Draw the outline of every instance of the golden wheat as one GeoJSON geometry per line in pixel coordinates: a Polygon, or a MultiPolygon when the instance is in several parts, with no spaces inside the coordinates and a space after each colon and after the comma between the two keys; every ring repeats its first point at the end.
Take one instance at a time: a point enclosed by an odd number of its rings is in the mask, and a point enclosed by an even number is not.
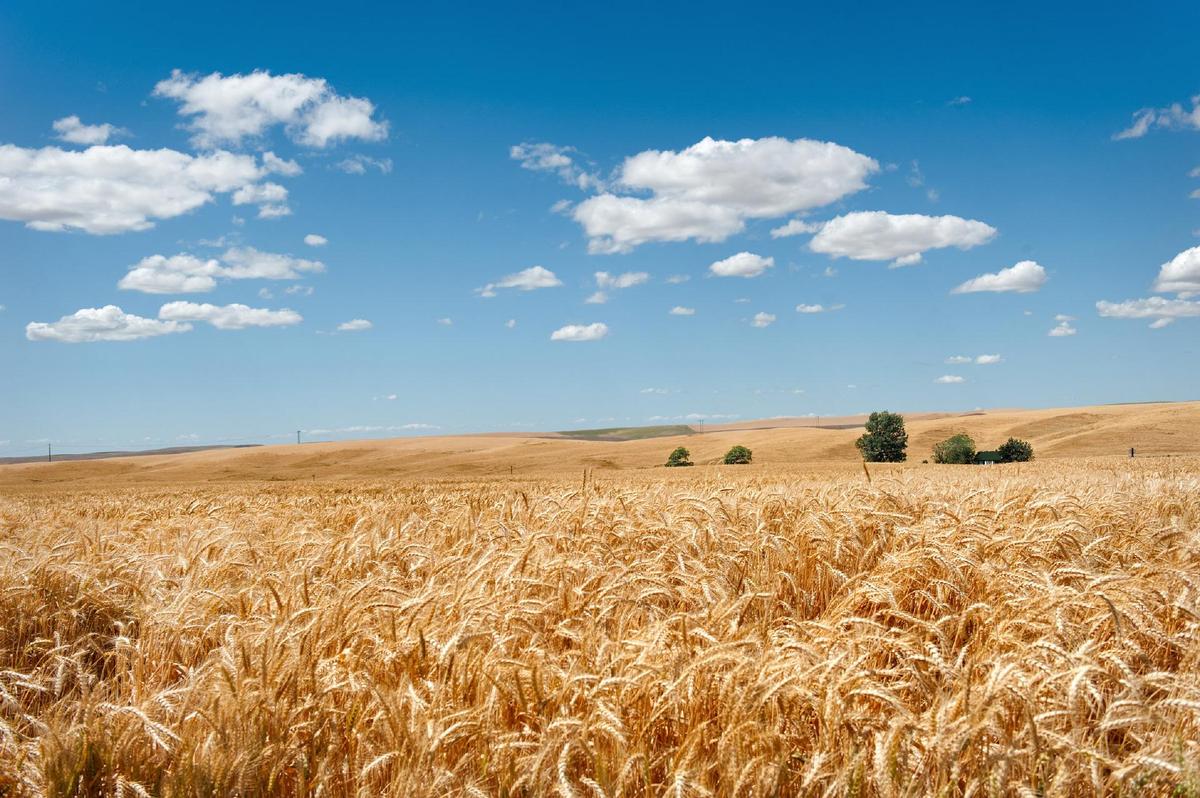
{"type": "Polygon", "coordinates": [[[1200,776],[1200,460],[1061,462],[990,468],[880,468],[867,480],[856,466],[814,473],[718,468],[529,482],[294,484],[11,493],[0,499],[0,795],[647,796],[1196,794],[1200,776]]]}

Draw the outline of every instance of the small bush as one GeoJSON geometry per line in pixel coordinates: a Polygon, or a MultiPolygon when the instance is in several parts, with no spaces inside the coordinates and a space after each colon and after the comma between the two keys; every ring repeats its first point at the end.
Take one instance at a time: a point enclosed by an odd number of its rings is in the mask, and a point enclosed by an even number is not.
{"type": "Polygon", "coordinates": [[[866,425],[866,433],[856,440],[856,445],[866,462],[903,462],[906,458],[907,435],[904,425],[903,417],[899,414],[884,411],[872,412],[866,425]]]}
{"type": "Polygon", "coordinates": [[[1000,446],[997,450],[1001,456],[1001,462],[1026,462],[1032,460],[1034,456],[1033,451],[1033,447],[1028,442],[1010,437],[1005,443],[1000,446]]]}
{"type": "Polygon", "coordinates": [[[975,444],[972,438],[963,432],[952,436],[933,447],[933,458],[935,463],[950,464],[968,464],[973,462],[976,452],[975,444]]]}
{"type": "Polygon", "coordinates": [[[724,456],[723,463],[728,465],[739,464],[750,464],[752,461],[752,453],[750,449],[740,445],[735,445],[724,456]]]}
{"type": "Polygon", "coordinates": [[[670,454],[666,463],[666,467],[686,467],[695,465],[690,460],[690,454],[689,450],[683,447],[678,447],[670,454]]]}

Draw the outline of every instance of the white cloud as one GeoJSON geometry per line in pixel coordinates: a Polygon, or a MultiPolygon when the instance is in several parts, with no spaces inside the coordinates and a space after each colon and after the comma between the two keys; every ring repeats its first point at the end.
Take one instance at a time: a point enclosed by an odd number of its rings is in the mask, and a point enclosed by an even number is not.
{"type": "Polygon", "coordinates": [[[211,291],[216,285],[217,278],[224,271],[216,259],[201,259],[189,254],[181,254],[172,256],[154,255],[146,257],[130,268],[117,284],[119,289],[153,294],[200,293],[211,291]]]}
{"type": "Polygon", "coordinates": [[[572,216],[582,226],[589,239],[588,250],[594,254],[626,253],[642,244],[655,241],[679,241],[694,239],[703,242],[718,242],[744,229],[744,223],[736,211],[725,207],[665,198],[647,199],[603,194],[586,200],[575,207],[572,216]]]}
{"type": "Polygon", "coordinates": [[[252,247],[235,247],[228,249],[220,258],[226,266],[221,276],[228,279],[270,279],[277,280],[301,278],[304,273],[319,273],[325,271],[325,266],[322,262],[298,258],[288,255],[260,251],[252,247]]]}
{"type": "Polygon", "coordinates": [[[665,282],[674,285],[685,283],[689,281],[691,276],[687,275],[671,275],[666,278],[665,282]]]}
{"type": "Polygon", "coordinates": [[[618,290],[636,286],[648,282],[649,274],[645,272],[627,272],[615,276],[605,271],[599,271],[594,274],[598,287],[603,290],[618,290]]]}
{"type": "Polygon", "coordinates": [[[969,104],[972,102],[972,98],[968,96],[962,95],[954,98],[947,102],[947,105],[952,106],[961,106],[969,104]]]}
{"type": "Polygon", "coordinates": [[[757,277],[774,266],[774,258],[762,256],[744,251],[713,263],[709,267],[709,272],[716,276],[728,277],[733,276],[747,278],[757,277]]]}
{"type": "Polygon", "coordinates": [[[972,357],[957,355],[948,357],[945,361],[945,363],[955,365],[967,364],[972,362],[972,357]]]}
{"type": "Polygon", "coordinates": [[[642,394],[663,395],[670,394],[670,390],[666,388],[643,388],[638,392],[642,394]]]}
{"type": "Polygon", "coordinates": [[[305,236],[303,240],[306,245],[314,247],[320,247],[324,246],[328,243],[328,239],[324,236],[317,234],[310,233],[305,236]]]}
{"type": "Polygon", "coordinates": [[[608,296],[606,292],[602,291],[596,291],[590,295],[584,300],[586,304],[603,304],[607,302],[608,296]]]}
{"type": "Polygon", "coordinates": [[[604,338],[608,333],[608,327],[603,323],[598,322],[585,325],[573,324],[564,326],[553,332],[549,338],[553,341],[594,341],[604,338]]]}
{"type": "Polygon", "coordinates": [[[974,361],[976,365],[991,365],[1000,363],[1003,359],[1001,355],[997,354],[981,354],[976,357],[974,361]]]}
{"type": "Polygon", "coordinates": [[[517,325],[517,321],[514,319],[510,319],[505,322],[504,326],[508,329],[514,329],[517,325]]]}
{"type": "MultiPolygon", "coordinates": [[[[201,293],[211,291],[219,280],[248,279],[297,279],[304,273],[322,272],[325,267],[321,262],[294,258],[288,255],[261,252],[249,247],[228,249],[221,259],[202,259],[183,253],[169,257],[157,254],[144,258],[132,267],[118,283],[120,289],[156,294],[179,293],[201,293]]],[[[287,292],[297,293],[293,286],[287,292]]]]}
{"type": "Polygon", "coordinates": [[[651,192],[648,198],[602,194],[581,202],[572,213],[589,238],[589,251],[599,253],[627,252],[644,242],[692,240],[718,242],[744,229],[746,218],[771,218],[826,205],[866,187],[866,177],[879,170],[877,161],[836,143],[772,137],[729,141],[706,138],[680,152],[649,150],[627,158],[620,169],[617,183],[622,189],[651,192]]]}
{"type": "Polygon", "coordinates": [[[383,174],[390,174],[393,169],[393,161],[389,158],[378,159],[357,154],[336,163],[338,169],[348,174],[363,175],[370,169],[374,169],[383,174]]]}
{"type": "Polygon", "coordinates": [[[1077,329],[1072,326],[1068,320],[1061,320],[1057,325],[1048,332],[1049,337],[1061,337],[1072,336],[1077,333],[1077,329]]]}
{"type": "Polygon", "coordinates": [[[1145,108],[1138,111],[1133,115],[1133,121],[1129,127],[1115,134],[1113,138],[1118,140],[1143,137],[1152,128],[1175,130],[1185,129],[1200,130],[1200,95],[1191,97],[1191,109],[1187,108],[1178,102],[1164,108],[1145,108]]]}
{"type": "Polygon", "coordinates": [[[800,304],[795,307],[796,312],[803,314],[816,314],[836,311],[844,308],[845,304],[836,304],[829,306],[825,306],[821,304],[800,304]]]}
{"type": "Polygon", "coordinates": [[[669,312],[670,315],[681,316],[691,316],[695,314],[695,310],[696,309],[682,306],[674,306],[669,312]]]}
{"type": "Polygon", "coordinates": [[[1168,299],[1160,297],[1150,297],[1116,303],[1105,301],[1096,302],[1096,307],[1100,316],[1110,318],[1133,319],[1153,319],[1151,327],[1156,330],[1167,326],[1177,319],[1189,317],[1200,317],[1200,301],[1191,301],[1184,299],[1168,299]]]}
{"type": "Polygon", "coordinates": [[[1200,293],[1200,245],[1183,251],[1162,266],[1153,286],[1153,291],[1178,293],[1183,299],[1200,293]]]}
{"type": "Polygon", "coordinates": [[[604,183],[597,175],[579,166],[574,157],[575,149],[543,142],[541,143],[524,143],[512,146],[510,150],[510,158],[519,162],[521,167],[525,169],[556,174],[563,182],[587,190],[601,187],[604,183]]]}
{"type": "Polygon", "coordinates": [[[965,382],[965,378],[955,375],[942,375],[934,380],[935,383],[940,384],[960,384],[965,382]]]}
{"type": "Polygon", "coordinates": [[[299,295],[310,296],[314,294],[315,290],[311,285],[296,284],[287,287],[284,291],[285,294],[292,295],[299,295]]]}
{"type": "Polygon", "coordinates": [[[219,329],[226,330],[234,330],[252,327],[290,326],[302,321],[301,315],[289,309],[273,310],[258,308],[252,308],[242,304],[233,304],[218,306],[206,303],[201,304],[184,301],[175,301],[163,305],[159,311],[159,318],[165,321],[204,321],[219,329]]]}
{"type": "Polygon", "coordinates": [[[1058,314],[1053,318],[1058,322],[1066,322],[1075,321],[1076,317],[1070,315],[1064,314],[1058,314]]]}
{"type": "Polygon", "coordinates": [[[153,228],[154,220],[173,218],[189,212],[213,200],[215,195],[230,192],[257,181],[269,171],[251,156],[220,151],[194,156],[168,149],[135,150],[125,146],[94,146],[80,151],[49,147],[35,150],[0,144],[0,219],[23,222],[31,228],[46,231],[82,230],[94,234],[109,234],[153,228]]]}
{"type": "Polygon", "coordinates": [[[338,325],[336,329],[343,332],[365,331],[373,328],[373,324],[369,320],[356,318],[338,325]]]}
{"type": "Polygon", "coordinates": [[[76,343],[106,341],[127,341],[167,334],[185,332],[192,329],[191,325],[177,321],[163,321],[145,318],[126,313],[113,304],[99,308],[83,308],[52,323],[32,322],[26,326],[26,338],[32,341],[57,341],[67,343],[76,343]]]}
{"type": "Polygon", "coordinates": [[[994,273],[987,273],[971,279],[955,287],[950,293],[959,294],[978,292],[1007,292],[1028,293],[1037,291],[1047,282],[1047,276],[1044,267],[1034,261],[1020,261],[1013,266],[994,273]]]}
{"type": "Polygon", "coordinates": [[[303,171],[299,164],[293,160],[287,160],[276,156],[274,152],[268,151],[263,153],[262,157],[264,169],[270,173],[276,173],[284,176],[291,177],[300,175],[303,171]]]}
{"type": "Polygon", "coordinates": [[[112,136],[127,135],[127,131],[123,129],[108,123],[93,125],[84,124],[76,114],[53,121],[52,128],[56,133],[59,140],[71,143],[91,146],[105,144],[112,136]]]}
{"type": "Polygon", "coordinates": [[[751,322],[751,326],[758,328],[764,328],[770,325],[776,320],[776,315],[764,312],[756,313],[751,322]]]}
{"type": "Polygon", "coordinates": [[[893,260],[893,266],[911,265],[920,261],[925,251],[953,246],[964,250],[987,243],[997,234],[996,229],[980,221],[953,216],[930,216],[918,214],[895,215],[880,211],[850,213],[828,221],[809,243],[810,250],[836,257],[847,257],[853,260],[893,260]]]}
{"type": "Polygon", "coordinates": [[[271,182],[246,185],[236,190],[232,196],[232,202],[235,206],[254,204],[259,206],[259,218],[277,218],[291,214],[291,210],[286,204],[288,196],[288,191],[284,186],[271,182]]]}
{"type": "Polygon", "coordinates": [[[288,136],[299,144],[321,148],[344,139],[375,141],[387,138],[388,123],[374,119],[375,107],[368,99],[340,96],[322,79],[296,74],[273,75],[267,71],[255,71],[247,75],[213,73],[203,77],[174,70],[171,77],[158,83],[153,92],[157,96],[180,101],[179,115],[190,118],[189,129],[193,131],[192,141],[197,147],[209,148],[223,143],[238,144],[244,139],[262,136],[272,126],[283,125],[288,136]]]}
{"type": "Polygon", "coordinates": [[[444,326],[453,326],[453,320],[448,317],[444,317],[436,320],[439,325],[444,326]]]}
{"type": "Polygon", "coordinates": [[[476,291],[482,297],[495,297],[497,289],[514,289],[522,291],[528,291],[561,286],[562,283],[553,272],[539,265],[535,265],[519,272],[507,275],[496,282],[489,283],[476,291]]]}
{"type": "Polygon", "coordinates": [[[779,227],[774,228],[769,232],[772,238],[780,238],[818,232],[822,225],[818,223],[805,221],[801,219],[792,219],[785,224],[779,227]]]}

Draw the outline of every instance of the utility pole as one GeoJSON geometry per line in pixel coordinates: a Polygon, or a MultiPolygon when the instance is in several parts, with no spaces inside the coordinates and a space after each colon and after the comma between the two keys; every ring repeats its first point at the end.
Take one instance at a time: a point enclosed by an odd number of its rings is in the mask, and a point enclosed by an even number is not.
{"type": "Polygon", "coordinates": [[[297,429],[296,434],[297,445],[301,444],[301,431],[297,429]]]}
{"type": "Polygon", "coordinates": [[[52,462],[52,456],[51,443],[47,442],[47,462],[52,462]]]}

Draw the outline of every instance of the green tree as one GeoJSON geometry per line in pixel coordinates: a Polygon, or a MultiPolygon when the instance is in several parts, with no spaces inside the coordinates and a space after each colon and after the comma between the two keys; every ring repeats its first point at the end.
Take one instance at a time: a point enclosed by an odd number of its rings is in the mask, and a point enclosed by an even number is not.
{"type": "Polygon", "coordinates": [[[723,464],[749,464],[752,460],[752,453],[750,449],[740,445],[735,445],[724,455],[723,464]]]}
{"type": "Polygon", "coordinates": [[[690,460],[690,454],[689,450],[683,447],[678,447],[670,454],[666,463],[666,467],[685,467],[695,465],[690,460]]]}
{"type": "Polygon", "coordinates": [[[935,463],[950,464],[968,464],[974,461],[976,449],[973,439],[965,433],[959,433],[933,446],[933,458],[935,463]]]}
{"type": "Polygon", "coordinates": [[[1010,438],[997,449],[1001,457],[1001,462],[1026,462],[1032,460],[1034,456],[1033,451],[1033,447],[1026,441],[1009,437],[1010,438]]]}
{"type": "Polygon", "coordinates": [[[856,445],[866,462],[903,462],[906,458],[907,434],[905,430],[903,416],[883,410],[871,413],[866,426],[867,432],[856,441],[856,445]]]}

